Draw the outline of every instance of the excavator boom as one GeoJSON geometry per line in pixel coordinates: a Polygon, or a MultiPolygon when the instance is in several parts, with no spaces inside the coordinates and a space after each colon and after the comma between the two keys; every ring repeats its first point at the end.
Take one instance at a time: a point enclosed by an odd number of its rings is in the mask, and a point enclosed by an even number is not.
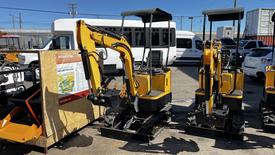
{"type": "Polygon", "coordinates": [[[120,53],[120,57],[125,66],[126,84],[128,85],[129,91],[131,96],[137,96],[137,86],[135,83],[133,70],[133,57],[131,52],[131,48],[125,37],[99,28],[88,25],[82,20],[77,21],[77,39],[79,47],[82,53],[82,58],[84,63],[84,67],[86,71],[86,78],[91,80],[92,89],[93,93],[97,93],[97,92],[101,87],[101,80],[99,66],[98,62],[101,58],[96,50],[96,44],[102,45],[103,47],[112,49],[120,53]]]}

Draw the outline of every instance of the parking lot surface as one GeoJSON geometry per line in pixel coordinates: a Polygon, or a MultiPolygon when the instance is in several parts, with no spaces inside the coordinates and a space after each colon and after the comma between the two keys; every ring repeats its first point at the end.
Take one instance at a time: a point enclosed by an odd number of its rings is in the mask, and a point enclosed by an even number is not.
{"type": "MultiPolygon", "coordinates": [[[[182,125],[185,116],[192,106],[192,102],[194,99],[194,92],[198,86],[198,69],[194,66],[173,66],[172,70],[173,108],[175,112],[175,116],[173,119],[173,124],[171,128],[165,128],[159,135],[159,136],[148,144],[131,141],[130,142],[101,137],[100,134],[94,126],[90,125],[64,141],[62,146],[58,147],[54,147],[49,150],[48,154],[57,154],[61,155],[74,154],[151,154],[155,153],[168,154],[214,154],[218,155],[223,154],[241,154],[245,155],[262,154],[270,155],[275,154],[274,146],[275,144],[275,134],[271,134],[262,132],[260,122],[260,117],[258,111],[258,105],[261,98],[264,83],[252,81],[248,78],[245,79],[245,95],[244,104],[246,125],[244,142],[219,138],[207,138],[185,134],[182,125]]],[[[0,154],[41,154],[40,152],[34,151],[31,147],[23,145],[9,143],[4,145],[1,145],[0,154]]]]}

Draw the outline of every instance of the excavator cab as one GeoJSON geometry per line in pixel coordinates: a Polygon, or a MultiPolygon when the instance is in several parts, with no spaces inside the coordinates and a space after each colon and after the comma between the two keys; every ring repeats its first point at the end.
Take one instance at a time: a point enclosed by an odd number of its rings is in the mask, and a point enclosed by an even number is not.
{"type": "MultiPolygon", "coordinates": [[[[122,18],[121,34],[114,33],[101,28],[89,25],[81,20],[77,22],[77,39],[83,63],[86,78],[90,86],[91,93],[88,95],[88,99],[95,105],[106,107],[106,112],[103,117],[104,125],[100,130],[103,136],[125,140],[132,139],[146,141],[153,139],[164,125],[170,120],[170,112],[171,106],[170,104],[172,96],[171,91],[171,70],[167,66],[162,64],[163,60],[162,56],[164,52],[152,50],[152,22],[168,21],[167,24],[169,30],[172,17],[170,14],[157,8],[155,9],[122,12],[122,18]],[[124,20],[126,16],[136,16],[141,18],[144,23],[144,36],[149,36],[149,41],[144,38],[146,43],[144,48],[143,59],[145,59],[145,52],[149,53],[147,57],[146,65],[141,65],[141,68],[137,70],[134,69],[134,59],[132,54],[131,47],[123,33],[124,27],[124,20]],[[112,49],[120,54],[120,58],[123,63],[125,75],[123,77],[123,87],[119,90],[108,87],[109,79],[107,82],[103,81],[100,73],[101,71],[99,61],[102,58],[96,50],[96,43],[104,47],[104,49],[108,48],[112,49]]],[[[168,47],[167,57],[169,56],[170,38],[170,29],[168,32],[168,47]]],[[[166,58],[166,65],[168,59],[166,58]]]]}
{"type": "Polygon", "coordinates": [[[204,18],[203,35],[203,41],[204,41],[202,65],[199,72],[199,87],[195,93],[195,105],[193,111],[189,113],[186,119],[185,128],[186,131],[191,133],[199,130],[210,131],[214,133],[224,133],[231,138],[243,139],[244,122],[242,106],[243,94],[243,86],[244,75],[242,70],[238,66],[238,56],[240,32],[240,24],[244,14],[244,8],[234,8],[232,9],[220,9],[203,11],[204,18]],[[227,21],[229,20],[238,20],[237,33],[237,43],[235,51],[230,51],[232,56],[232,52],[235,52],[235,61],[234,65],[224,64],[231,61],[225,59],[230,58],[227,55],[228,50],[223,49],[219,40],[212,40],[212,23],[218,21],[227,21]],[[209,40],[206,41],[205,37],[206,21],[207,16],[210,23],[210,29],[209,40]]]}
{"type": "MultiPolygon", "coordinates": [[[[274,25],[273,37],[272,46],[272,63],[271,65],[266,67],[266,75],[263,99],[261,101],[259,105],[259,111],[261,112],[262,120],[262,126],[263,130],[270,132],[274,132],[275,130],[275,86],[275,67],[274,60],[275,40],[275,24],[274,25]]],[[[275,23],[275,16],[275,12],[272,17],[272,22],[275,23]]]]}

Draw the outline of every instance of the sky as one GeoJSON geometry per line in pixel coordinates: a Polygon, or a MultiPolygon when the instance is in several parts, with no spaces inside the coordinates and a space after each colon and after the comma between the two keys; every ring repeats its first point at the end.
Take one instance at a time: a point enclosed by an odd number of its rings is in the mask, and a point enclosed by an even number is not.
{"type": "MultiPolygon", "coordinates": [[[[195,16],[193,26],[193,31],[202,31],[202,23],[201,12],[204,10],[222,8],[226,8],[233,7],[233,0],[68,0],[0,0],[0,7],[5,7],[22,8],[42,10],[47,10],[63,12],[69,12],[69,3],[73,3],[77,4],[77,11],[80,15],[80,13],[98,14],[111,15],[119,15],[123,11],[130,10],[134,10],[158,7],[170,13],[174,16],[173,20],[177,23],[177,29],[190,30],[190,20],[186,17],[191,16],[195,16]],[[180,19],[178,16],[184,16],[182,20],[182,26],[181,28],[180,19]]],[[[19,26],[18,18],[20,12],[22,19],[22,27],[30,29],[50,29],[52,23],[55,19],[62,18],[70,18],[69,14],[64,14],[44,13],[27,11],[17,10],[11,10],[0,8],[0,28],[13,28],[12,19],[12,15],[15,20],[15,27],[18,28],[19,26]]],[[[275,0],[237,0],[237,7],[244,7],[246,11],[252,10],[258,8],[275,8],[275,0]]],[[[76,17],[99,18],[118,18],[120,17],[104,16],[89,16],[79,15],[76,17]]],[[[222,25],[231,26],[232,22],[227,22],[222,25]]],[[[214,24],[214,31],[217,26],[221,26],[221,24],[214,24]]],[[[242,22],[242,29],[244,28],[245,18],[242,22]]]]}

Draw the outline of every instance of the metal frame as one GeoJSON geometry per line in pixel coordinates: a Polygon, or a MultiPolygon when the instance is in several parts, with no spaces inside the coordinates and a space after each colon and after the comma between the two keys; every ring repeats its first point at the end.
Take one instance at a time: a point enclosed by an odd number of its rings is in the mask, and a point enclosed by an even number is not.
{"type": "MultiPolygon", "coordinates": [[[[152,9],[142,10],[130,11],[126,11],[121,13],[122,18],[121,31],[122,36],[124,33],[124,29],[123,31],[125,18],[127,16],[135,16],[141,18],[143,23],[144,23],[144,39],[145,39],[144,43],[144,47],[141,65],[141,70],[144,71],[143,66],[143,64],[145,56],[145,52],[147,48],[149,48],[150,58],[151,60],[152,58],[152,51],[151,53],[152,47],[152,23],[155,22],[168,21],[168,43],[166,59],[165,67],[167,67],[168,63],[168,59],[170,50],[170,42],[171,38],[170,22],[172,19],[172,15],[158,8],[154,8],[152,9]],[[149,33],[148,31],[149,39],[149,47],[147,47],[146,42],[147,44],[146,35],[146,23],[149,23],[149,33]]],[[[146,64],[148,70],[149,67],[150,77],[150,86],[151,88],[149,93],[151,92],[152,86],[152,78],[153,72],[152,61],[150,61],[150,64],[146,64]]]]}
{"type": "Polygon", "coordinates": [[[206,18],[207,16],[210,23],[210,28],[209,39],[211,42],[212,36],[212,22],[223,21],[234,20],[232,21],[238,20],[237,33],[237,39],[236,48],[235,61],[234,72],[235,70],[234,83],[234,87],[232,91],[230,92],[232,93],[234,92],[236,88],[237,78],[238,60],[239,49],[240,35],[240,23],[244,16],[244,9],[242,8],[230,8],[226,9],[220,9],[203,11],[202,14],[204,15],[203,28],[203,41],[205,41],[205,36],[206,22],[206,18]]]}

